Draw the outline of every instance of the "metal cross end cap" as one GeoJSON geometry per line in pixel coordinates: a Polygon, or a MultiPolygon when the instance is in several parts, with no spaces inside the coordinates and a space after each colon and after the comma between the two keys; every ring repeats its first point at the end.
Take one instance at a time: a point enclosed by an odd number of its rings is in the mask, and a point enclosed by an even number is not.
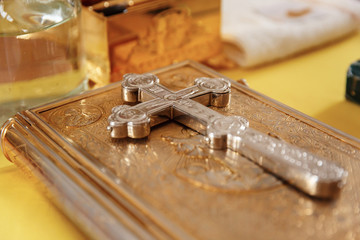
{"type": "Polygon", "coordinates": [[[303,183],[307,185],[309,195],[319,198],[326,199],[332,199],[338,196],[339,195],[341,190],[345,184],[347,180],[348,172],[342,168],[336,166],[336,169],[331,169],[332,171],[333,172],[328,175],[330,176],[323,176],[311,175],[305,183],[303,183]]]}
{"type": "Polygon", "coordinates": [[[227,107],[230,102],[231,82],[223,78],[213,78],[201,77],[194,80],[197,87],[207,92],[210,92],[210,105],[216,107],[227,107]]]}
{"type": "Polygon", "coordinates": [[[227,116],[229,117],[218,118],[214,119],[207,127],[207,134],[208,144],[210,148],[215,149],[224,149],[228,148],[234,150],[238,150],[241,146],[241,139],[243,134],[249,126],[249,122],[245,118],[238,116],[227,116]]]}
{"type": "Polygon", "coordinates": [[[109,124],[108,129],[112,138],[124,138],[128,137],[137,139],[147,137],[150,133],[150,119],[144,111],[126,105],[123,105],[112,108],[112,114],[111,114],[108,119],[109,124]]]}
{"type": "Polygon", "coordinates": [[[122,88],[122,99],[127,102],[134,102],[132,103],[138,102],[140,97],[140,93],[139,89],[146,88],[148,88],[159,82],[159,80],[157,76],[153,74],[148,73],[142,74],[128,73],[130,74],[124,74],[122,84],[121,82],[122,88]]]}

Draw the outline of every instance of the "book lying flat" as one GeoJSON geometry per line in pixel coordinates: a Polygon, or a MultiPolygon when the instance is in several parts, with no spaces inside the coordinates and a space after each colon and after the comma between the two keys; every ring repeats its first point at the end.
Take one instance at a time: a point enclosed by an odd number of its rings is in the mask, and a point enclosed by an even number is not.
{"type": "MultiPolygon", "coordinates": [[[[190,61],[186,61],[151,72],[160,80],[156,86],[170,94],[157,101],[156,95],[152,110],[159,103],[169,106],[166,111],[149,112],[148,130],[141,130],[146,135],[138,137],[135,133],[135,121],[125,127],[130,137],[118,133],[113,136],[111,131],[121,123],[110,125],[115,106],[125,106],[134,112],[139,102],[129,103],[124,98],[124,82],[118,82],[99,89],[54,102],[19,113],[5,123],[1,133],[2,150],[8,159],[34,175],[45,185],[54,200],[67,215],[89,236],[96,239],[339,239],[360,237],[359,175],[360,147],[359,141],[267,97],[200,64],[190,61]],[[228,143],[230,138],[236,140],[227,148],[214,148],[208,141],[219,132],[211,132],[206,119],[197,111],[185,107],[193,101],[203,104],[204,95],[195,95],[200,87],[190,93],[197,96],[191,99],[186,89],[194,89],[194,79],[220,79],[227,84],[229,90],[209,94],[211,100],[199,109],[219,119],[246,119],[249,126],[239,125],[239,129],[235,129],[236,137],[225,134],[228,143]],[[229,102],[223,106],[210,105],[220,96],[229,102]],[[244,136],[242,127],[251,129],[256,138],[248,138],[244,136]],[[259,145],[264,138],[267,144],[259,145]],[[277,154],[274,148],[282,150],[277,154]],[[250,154],[247,147],[252,147],[250,154]]],[[[147,86],[146,90],[155,95],[160,92],[147,86]]],[[[234,128],[232,121],[228,129],[234,128]]]]}

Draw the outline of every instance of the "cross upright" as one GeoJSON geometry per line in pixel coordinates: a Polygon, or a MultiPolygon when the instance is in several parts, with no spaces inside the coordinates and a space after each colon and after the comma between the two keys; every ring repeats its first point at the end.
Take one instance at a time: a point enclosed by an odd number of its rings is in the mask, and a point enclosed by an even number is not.
{"type": "Polygon", "coordinates": [[[346,179],[348,173],[342,168],[334,163],[281,140],[272,137],[249,127],[249,122],[241,116],[225,116],[207,107],[212,106],[221,108],[227,106],[230,102],[231,82],[223,78],[209,78],[203,77],[195,79],[194,86],[175,92],[170,91],[159,83],[159,79],[154,74],[127,74],[123,76],[122,87],[122,98],[126,102],[139,104],[133,106],[123,105],[114,107],[108,119],[109,123],[108,129],[112,138],[143,138],[149,136],[151,127],[172,119],[206,136],[209,147],[213,149],[223,149],[229,151],[236,151],[297,188],[309,195],[321,198],[333,198],[338,194],[346,179]]]}

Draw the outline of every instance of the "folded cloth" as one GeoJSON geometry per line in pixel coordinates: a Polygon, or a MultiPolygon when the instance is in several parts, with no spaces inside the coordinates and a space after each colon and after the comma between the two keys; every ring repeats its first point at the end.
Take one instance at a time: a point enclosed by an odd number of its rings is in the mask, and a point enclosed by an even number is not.
{"type": "Polygon", "coordinates": [[[225,42],[225,52],[229,58],[233,60],[243,67],[250,67],[258,65],[287,57],[337,39],[357,30],[360,22],[360,0],[354,0],[250,0],[222,0],[222,37],[225,42]]]}

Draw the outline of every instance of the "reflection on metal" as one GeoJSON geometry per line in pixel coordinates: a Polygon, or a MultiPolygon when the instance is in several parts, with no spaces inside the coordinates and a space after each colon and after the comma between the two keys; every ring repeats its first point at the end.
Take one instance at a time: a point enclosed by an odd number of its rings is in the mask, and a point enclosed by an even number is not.
{"type": "Polygon", "coordinates": [[[173,92],[159,84],[159,78],[152,74],[125,74],[122,83],[122,96],[124,101],[133,103],[143,102],[134,106],[122,105],[114,107],[108,121],[111,138],[144,138],[150,134],[150,127],[171,119],[175,120],[207,136],[209,147],[213,149],[229,149],[241,153],[269,171],[310,195],[323,198],[332,198],[337,196],[347,177],[347,172],[342,168],[332,162],[299,148],[250,128],[248,120],[239,116],[225,116],[205,106],[226,107],[230,102],[230,82],[222,78],[208,78],[204,77],[195,79],[195,85],[177,92],[173,92]]]}
{"type": "MultiPolygon", "coordinates": [[[[243,156],[246,152],[229,150],[215,150],[210,148],[204,136],[176,122],[179,118],[171,122],[165,113],[150,117],[150,124],[164,122],[152,128],[149,137],[138,139],[127,138],[112,139],[106,130],[109,116],[113,107],[126,104],[121,97],[122,91],[120,82],[74,97],[61,100],[17,114],[4,125],[1,134],[1,145],[5,155],[24,170],[28,170],[44,183],[52,197],[62,210],[92,238],[101,239],[118,239],[120,235],[125,239],[250,239],[303,239],[358,239],[360,235],[360,189],[360,175],[355,173],[360,172],[360,142],[355,140],[262,95],[243,85],[228,79],[207,67],[191,61],[187,61],[154,71],[164,88],[185,93],[186,88],[193,88],[195,78],[224,78],[231,83],[231,104],[223,108],[209,107],[226,116],[242,116],[247,119],[252,129],[273,136],[298,148],[306,150],[335,164],[342,165],[349,172],[346,184],[338,197],[327,201],[315,199],[296,190],[259,165],[243,156]]],[[[190,98],[185,101],[196,101],[190,98]]]]}

